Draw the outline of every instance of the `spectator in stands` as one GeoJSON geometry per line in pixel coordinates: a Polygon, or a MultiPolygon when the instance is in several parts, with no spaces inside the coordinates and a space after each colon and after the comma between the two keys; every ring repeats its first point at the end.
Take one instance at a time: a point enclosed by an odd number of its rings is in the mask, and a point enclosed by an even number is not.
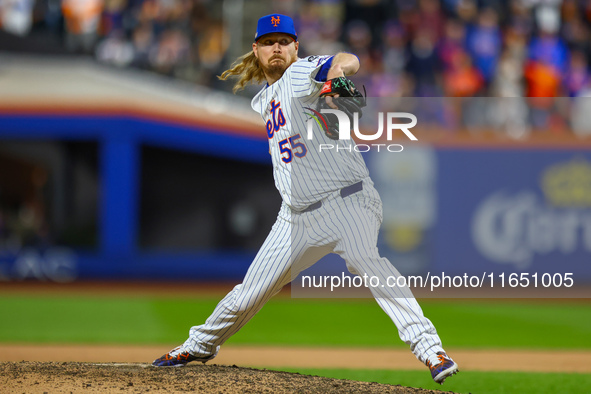
{"type": "Polygon", "coordinates": [[[543,6],[536,9],[536,16],[539,32],[533,36],[529,44],[528,53],[531,61],[548,66],[554,70],[559,76],[563,76],[566,71],[568,59],[568,51],[563,39],[559,36],[560,22],[558,10],[552,7],[543,6]]]}
{"type": "Polygon", "coordinates": [[[131,64],[134,58],[134,49],[133,44],[126,39],[123,30],[115,30],[110,33],[108,37],[98,44],[96,51],[96,57],[99,61],[121,67],[127,66],[131,64]]]}
{"type": "MultiPolygon", "coordinates": [[[[346,50],[357,55],[364,67],[359,70],[355,77],[356,84],[368,86],[371,84],[372,75],[375,69],[376,62],[379,62],[381,59],[376,58],[376,51],[371,47],[372,39],[371,31],[367,23],[361,20],[352,20],[345,28],[345,34],[346,50]]],[[[369,94],[372,95],[373,91],[370,89],[369,94]]]]}
{"type": "Polygon", "coordinates": [[[47,0],[44,5],[43,14],[45,24],[51,33],[57,36],[61,35],[62,31],[61,23],[63,18],[61,7],[61,0],[47,0]]]}
{"type": "Polygon", "coordinates": [[[420,97],[441,96],[439,77],[440,73],[440,64],[435,49],[435,37],[432,36],[430,30],[425,30],[419,29],[409,46],[408,50],[406,70],[412,77],[414,84],[414,94],[420,97]]]}
{"type": "Polygon", "coordinates": [[[171,76],[175,76],[175,69],[184,65],[189,62],[190,56],[190,44],[188,39],[179,29],[166,29],[162,34],[156,46],[152,50],[149,55],[149,60],[152,67],[160,73],[171,76]]]}
{"type": "Polygon", "coordinates": [[[486,7],[478,16],[476,25],[468,29],[466,41],[467,50],[473,60],[474,65],[484,79],[484,82],[488,85],[493,78],[501,50],[501,33],[498,24],[498,17],[496,12],[491,8],[486,7]]]}
{"type": "Polygon", "coordinates": [[[105,0],[105,2],[101,20],[100,33],[103,36],[108,36],[115,31],[120,32],[124,32],[124,27],[125,9],[127,5],[127,0],[105,0]]]}
{"type": "Polygon", "coordinates": [[[32,15],[33,13],[34,0],[4,0],[0,2],[0,26],[6,31],[12,34],[23,36],[27,35],[31,29],[33,21],[32,15]]]}
{"type": "Polygon", "coordinates": [[[529,109],[524,97],[523,68],[526,56],[526,37],[521,27],[509,27],[506,32],[504,49],[498,64],[491,89],[491,94],[499,99],[492,101],[492,113],[490,117],[493,126],[500,134],[516,139],[526,138],[530,131],[528,116],[529,109]]]}
{"type": "Polygon", "coordinates": [[[466,25],[470,25],[474,23],[477,17],[478,13],[478,8],[475,0],[459,0],[456,4],[456,13],[459,19],[466,25]]]}
{"type": "Polygon", "coordinates": [[[520,97],[524,96],[524,86],[523,82],[524,72],[524,66],[526,58],[526,36],[524,31],[518,26],[509,26],[506,30],[503,50],[495,74],[493,84],[491,88],[491,95],[499,97],[520,97]]]}
{"type": "Polygon", "coordinates": [[[62,11],[65,19],[66,37],[65,45],[67,49],[73,52],[80,51],[88,54],[92,51],[98,36],[98,31],[100,19],[104,4],[102,0],[62,0],[62,11]]]}
{"type": "Polygon", "coordinates": [[[485,84],[485,80],[479,70],[473,66],[471,58],[466,51],[461,50],[454,52],[451,62],[450,67],[443,72],[443,87],[444,95],[448,97],[469,97],[478,95],[485,84]]]}
{"type": "Polygon", "coordinates": [[[590,74],[587,59],[583,52],[576,50],[570,54],[570,59],[568,71],[565,80],[565,89],[569,97],[578,97],[582,91],[590,86],[591,75],[590,74]]]}
{"type": "Polygon", "coordinates": [[[396,22],[396,21],[391,20],[384,25],[381,39],[382,45],[380,51],[382,55],[382,60],[384,71],[395,76],[399,76],[403,72],[406,60],[406,56],[405,49],[406,43],[402,27],[396,22]]]}
{"type": "Polygon", "coordinates": [[[445,19],[441,9],[439,0],[419,0],[419,4],[418,21],[421,32],[426,34],[431,37],[439,37],[443,36],[445,23],[445,19]]]}
{"type": "Polygon", "coordinates": [[[522,0],[509,0],[507,15],[504,15],[505,24],[508,26],[521,32],[528,37],[532,34],[534,27],[533,13],[530,7],[532,4],[522,0]]]}
{"type": "Polygon", "coordinates": [[[465,51],[464,50],[466,36],[465,27],[459,20],[453,18],[446,20],[444,34],[437,44],[437,55],[444,71],[452,67],[452,62],[456,53],[465,51]]]}
{"type": "Polygon", "coordinates": [[[203,84],[207,84],[216,74],[221,64],[229,44],[228,39],[228,33],[225,31],[223,23],[214,21],[210,21],[208,28],[202,35],[197,46],[202,75],[201,80],[203,84]]]}
{"type": "Polygon", "coordinates": [[[532,123],[535,128],[543,130],[548,129],[551,115],[555,102],[554,97],[561,96],[561,83],[567,72],[568,51],[564,42],[558,34],[560,26],[559,14],[556,8],[545,6],[536,8],[536,18],[539,31],[531,40],[528,47],[529,58],[525,66],[526,94],[531,107],[532,123]]]}
{"type": "Polygon", "coordinates": [[[134,49],[134,57],[132,61],[133,66],[143,69],[149,69],[150,65],[149,54],[153,51],[156,44],[155,38],[153,32],[153,28],[151,22],[140,22],[133,29],[131,41],[134,49]]]}

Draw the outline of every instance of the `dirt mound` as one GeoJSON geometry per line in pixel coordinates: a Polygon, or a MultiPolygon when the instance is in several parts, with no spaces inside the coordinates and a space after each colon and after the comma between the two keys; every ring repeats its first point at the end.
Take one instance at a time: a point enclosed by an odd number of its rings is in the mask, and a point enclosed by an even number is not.
{"type": "Polygon", "coordinates": [[[34,393],[96,391],[107,392],[163,392],[196,391],[211,393],[364,393],[410,393],[414,394],[441,393],[437,391],[374,383],[342,380],[283,372],[218,365],[190,365],[183,368],[155,368],[145,364],[100,364],[64,362],[6,362],[0,364],[0,387],[9,392],[21,392],[34,393]]]}

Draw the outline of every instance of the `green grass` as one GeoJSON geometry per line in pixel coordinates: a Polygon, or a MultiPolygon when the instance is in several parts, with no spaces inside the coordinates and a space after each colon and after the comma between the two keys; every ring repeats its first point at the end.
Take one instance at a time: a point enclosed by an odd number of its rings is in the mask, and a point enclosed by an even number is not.
{"type": "MultiPolygon", "coordinates": [[[[147,344],[161,343],[172,344],[184,341],[191,326],[203,323],[217,304],[218,299],[179,299],[148,297],[97,297],[81,296],[74,298],[59,296],[1,296],[0,304],[0,342],[57,343],[114,343],[147,344]]],[[[505,302],[462,300],[438,301],[425,299],[421,304],[425,313],[435,324],[446,347],[485,348],[591,349],[591,304],[556,302],[505,302]]],[[[235,344],[353,346],[405,347],[398,337],[396,328],[373,300],[309,300],[280,298],[272,300],[238,333],[228,342],[235,344]]]]}
{"type": "Polygon", "coordinates": [[[139,298],[105,298],[79,297],[75,298],[55,297],[1,297],[0,302],[0,310],[5,319],[0,319],[0,342],[52,343],[118,343],[131,344],[174,343],[186,339],[190,325],[189,311],[199,316],[206,316],[216,305],[215,301],[162,300],[139,298]]]}
{"type": "MultiPolygon", "coordinates": [[[[112,297],[16,296],[0,296],[0,342],[27,343],[69,343],[176,344],[186,340],[190,326],[203,323],[217,304],[218,299],[179,299],[151,297],[112,297]]],[[[591,349],[591,304],[580,301],[569,303],[565,301],[543,302],[539,300],[514,302],[487,300],[424,300],[420,303],[426,315],[435,323],[446,347],[483,348],[591,349]]],[[[278,298],[270,301],[239,333],[228,341],[233,344],[404,347],[393,324],[373,300],[319,300],[278,298]]],[[[463,371],[440,386],[433,383],[427,371],[357,370],[329,369],[300,369],[288,368],[283,370],[329,377],[394,384],[431,389],[442,389],[462,393],[583,393],[591,386],[591,374],[489,372],[463,371]]]]}
{"type": "Polygon", "coordinates": [[[305,369],[281,368],[282,371],[297,372],[303,374],[329,377],[333,378],[384,383],[435,390],[451,391],[459,393],[488,394],[541,394],[545,393],[552,394],[587,393],[591,384],[591,374],[563,373],[539,373],[462,371],[457,375],[447,379],[444,385],[440,386],[432,381],[427,370],[423,371],[360,370],[332,369],[305,369]]]}

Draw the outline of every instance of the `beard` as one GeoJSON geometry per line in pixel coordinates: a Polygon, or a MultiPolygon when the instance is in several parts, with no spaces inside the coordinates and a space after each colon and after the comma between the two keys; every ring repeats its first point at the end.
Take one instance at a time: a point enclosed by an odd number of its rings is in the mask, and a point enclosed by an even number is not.
{"type": "Polygon", "coordinates": [[[284,73],[289,66],[296,60],[295,58],[289,59],[279,56],[274,56],[269,59],[269,61],[266,66],[261,63],[261,66],[265,75],[272,77],[275,79],[279,79],[284,73]],[[279,61],[275,61],[275,59],[279,59],[279,61]]]}

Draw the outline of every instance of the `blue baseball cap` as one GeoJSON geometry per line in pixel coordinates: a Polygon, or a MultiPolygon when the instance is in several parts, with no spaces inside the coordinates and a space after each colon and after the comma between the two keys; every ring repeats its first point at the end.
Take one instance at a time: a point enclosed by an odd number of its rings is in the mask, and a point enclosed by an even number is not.
{"type": "Polygon", "coordinates": [[[297,33],[296,33],[293,20],[288,16],[280,14],[271,14],[266,16],[261,17],[258,21],[257,28],[254,42],[258,41],[260,37],[267,34],[274,33],[282,33],[290,35],[297,42],[297,33]]]}

